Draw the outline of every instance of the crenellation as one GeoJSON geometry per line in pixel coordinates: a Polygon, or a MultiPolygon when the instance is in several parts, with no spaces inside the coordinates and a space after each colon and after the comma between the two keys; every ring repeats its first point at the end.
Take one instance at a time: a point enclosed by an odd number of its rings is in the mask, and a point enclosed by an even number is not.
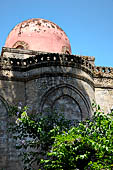
{"type": "Polygon", "coordinates": [[[106,77],[113,78],[113,67],[107,67],[95,66],[94,69],[94,77],[101,77],[99,78],[103,77],[106,77]]]}
{"type": "MultiPolygon", "coordinates": [[[[10,69],[14,71],[23,71],[30,70],[32,68],[48,66],[53,66],[51,65],[58,66],[56,65],[60,66],[73,67],[80,68],[87,72],[87,73],[92,75],[93,73],[93,65],[86,60],[81,57],[75,55],[71,55],[69,58],[69,55],[60,54],[60,55],[56,53],[40,53],[34,56],[31,56],[30,54],[29,58],[22,59],[18,57],[14,58],[8,58],[2,57],[0,62],[1,68],[6,69],[10,69]]],[[[7,53],[9,51],[9,47],[8,49],[7,53]]],[[[6,53],[6,48],[5,51],[6,53]]]]}

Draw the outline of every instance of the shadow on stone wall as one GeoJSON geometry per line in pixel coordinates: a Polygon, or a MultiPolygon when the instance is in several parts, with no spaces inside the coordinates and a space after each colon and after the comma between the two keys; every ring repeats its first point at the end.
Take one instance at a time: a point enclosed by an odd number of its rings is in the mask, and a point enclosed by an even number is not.
{"type": "MultiPolygon", "coordinates": [[[[86,60],[78,56],[70,55],[62,55],[49,53],[45,53],[23,50],[3,48],[2,52],[2,56],[0,58],[0,65],[1,69],[0,74],[0,85],[1,89],[0,94],[5,101],[7,101],[7,105],[17,104],[22,101],[23,105],[28,104],[31,108],[31,112],[36,114],[41,111],[45,111],[45,109],[51,109],[51,113],[55,109],[58,111],[63,111],[68,119],[78,119],[79,121],[85,119],[91,115],[91,103],[94,98],[93,70],[93,66],[86,60]],[[25,56],[29,56],[26,58],[25,56]]],[[[18,163],[17,153],[14,147],[14,142],[6,131],[7,131],[7,123],[8,121],[6,117],[5,118],[7,107],[2,103],[1,99],[0,116],[0,120],[2,120],[2,113],[4,113],[4,122],[2,126],[5,130],[1,136],[2,144],[3,140],[7,140],[7,151],[4,150],[4,157],[0,158],[5,160],[6,164],[2,165],[2,167],[11,170],[23,170],[19,161],[18,163]],[[4,139],[4,135],[7,137],[4,139]]]]}
{"type": "MultiPolygon", "coordinates": [[[[17,152],[16,151],[14,141],[12,138],[11,134],[8,131],[8,125],[9,121],[8,116],[8,112],[10,105],[16,105],[21,101],[24,105],[25,101],[25,83],[21,81],[20,82],[17,78],[18,73],[17,73],[14,71],[11,63],[7,57],[8,56],[4,57],[2,52],[2,56],[0,58],[0,90],[0,113],[0,169],[9,170],[13,170],[17,169],[18,170],[22,170],[22,168],[21,164],[18,160],[17,152]]],[[[11,55],[9,53],[9,55],[8,57],[11,55]]]]}

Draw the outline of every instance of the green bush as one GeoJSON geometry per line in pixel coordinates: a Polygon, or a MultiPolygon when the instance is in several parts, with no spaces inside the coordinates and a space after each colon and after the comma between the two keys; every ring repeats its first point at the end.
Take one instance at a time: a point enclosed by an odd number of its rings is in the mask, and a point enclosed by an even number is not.
{"type": "Polygon", "coordinates": [[[52,147],[51,151],[48,152],[48,154],[49,158],[44,160],[43,158],[42,163],[44,164],[44,168],[47,170],[51,169],[52,170],[99,170],[103,169],[110,170],[113,168],[113,113],[107,114],[103,114],[105,113],[101,112],[99,106],[94,113],[93,117],[90,119],[80,123],[77,127],[73,127],[67,131],[65,131],[61,134],[60,134],[55,137],[55,141],[52,147]]]}
{"type": "Polygon", "coordinates": [[[67,131],[72,125],[72,121],[68,120],[65,119],[63,114],[59,114],[55,112],[54,113],[50,113],[48,110],[48,114],[45,115],[41,113],[39,114],[29,114],[28,112],[29,108],[25,106],[23,109],[21,106],[15,107],[17,106],[12,106],[14,107],[10,107],[9,118],[10,116],[10,127],[9,129],[10,131],[13,135],[13,137],[16,141],[16,149],[19,150],[20,150],[20,155],[22,159],[24,165],[24,169],[27,170],[33,170],[33,166],[34,164],[41,168],[42,166],[42,164],[40,164],[40,160],[44,157],[46,156],[47,159],[47,152],[51,149],[52,145],[54,142],[54,138],[57,134],[61,134],[63,130],[67,131]]]}
{"type": "Polygon", "coordinates": [[[59,114],[55,112],[53,113],[49,113],[45,116],[42,114],[37,114],[33,115],[28,113],[28,107],[21,108],[21,106],[17,107],[11,107],[9,114],[11,119],[10,127],[10,131],[13,132],[13,136],[16,141],[16,147],[20,152],[24,165],[24,170],[34,170],[33,168],[34,162],[39,168],[37,169],[52,170],[102,170],[111,170],[113,166],[113,113],[105,114],[101,112],[99,107],[97,107],[92,118],[85,121],[81,122],[77,125],[75,121],[66,120],[63,114],[59,114]]]}

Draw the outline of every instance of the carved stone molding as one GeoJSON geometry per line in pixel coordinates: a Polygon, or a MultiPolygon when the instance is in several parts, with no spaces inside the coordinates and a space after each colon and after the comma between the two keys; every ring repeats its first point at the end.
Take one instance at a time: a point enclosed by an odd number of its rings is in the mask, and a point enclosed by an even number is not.
{"type": "Polygon", "coordinates": [[[49,89],[42,97],[42,99],[40,105],[40,111],[43,112],[48,112],[48,110],[53,111],[57,107],[55,106],[59,105],[59,110],[61,106],[61,112],[62,111],[63,111],[62,109],[64,109],[64,112],[65,113],[67,118],[69,118],[69,116],[68,115],[70,114],[71,118],[76,119],[80,120],[79,121],[87,118],[91,112],[89,111],[91,111],[90,101],[87,101],[87,100],[83,94],[76,88],[70,85],[66,84],[61,84],[59,85],[58,85],[49,89]],[[62,107],[65,105],[64,104],[66,101],[67,109],[62,107]],[[71,113],[68,114],[68,112],[70,109],[71,113]]]}

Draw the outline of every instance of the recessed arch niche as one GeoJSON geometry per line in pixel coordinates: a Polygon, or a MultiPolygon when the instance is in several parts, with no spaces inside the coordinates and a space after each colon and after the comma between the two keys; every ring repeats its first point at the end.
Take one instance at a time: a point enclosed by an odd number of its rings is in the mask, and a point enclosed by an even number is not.
{"type": "Polygon", "coordinates": [[[51,111],[51,112],[55,110],[58,112],[64,112],[66,118],[69,119],[75,119],[79,121],[86,119],[90,114],[90,104],[82,93],[76,88],[70,85],[66,84],[62,84],[55,87],[53,87],[46,92],[42,98],[40,106],[40,111],[44,113],[45,112],[51,111]]]}

